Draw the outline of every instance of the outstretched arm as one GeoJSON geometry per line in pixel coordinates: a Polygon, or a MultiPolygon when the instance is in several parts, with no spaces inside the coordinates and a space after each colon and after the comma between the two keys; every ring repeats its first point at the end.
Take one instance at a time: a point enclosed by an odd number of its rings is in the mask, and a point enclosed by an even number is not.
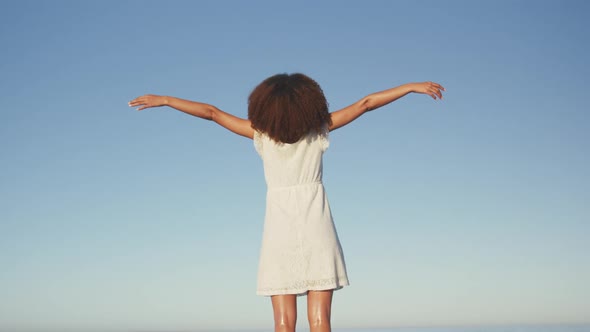
{"type": "Polygon", "coordinates": [[[148,94],[134,99],[128,103],[130,107],[140,107],[136,110],[141,110],[152,107],[168,106],[188,114],[204,119],[213,121],[225,128],[239,135],[252,139],[254,134],[254,130],[251,126],[250,120],[237,117],[228,113],[224,112],[212,105],[173,97],[153,95],[148,94]]]}
{"type": "Polygon", "coordinates": [[[412,92],[430,95],[434,99],[442,99],[442,93],[445,89],[440,84],[431,82],[424,82],[422,83],[410,83],[386,90],[368,95],[355,103],[340,110],[331,113],[332,124],[329,130],[334,130],[344,126],[352,122],[366,112],[373,110],[388,104],[412,92]]]}

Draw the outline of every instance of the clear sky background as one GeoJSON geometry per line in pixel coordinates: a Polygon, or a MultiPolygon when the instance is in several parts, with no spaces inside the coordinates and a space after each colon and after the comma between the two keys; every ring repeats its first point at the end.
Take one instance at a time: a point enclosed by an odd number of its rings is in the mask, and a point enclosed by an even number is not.
{"type": "MultiPolygon", "coordinates": [[[[239,116],[247,117],[247,96],[262,79],[279,72],[304,72],[319,81],[334,111],[376,91],[409,82],[430,80],[442,83],[448,91],[441,102],[422,95],[410,95],[331,134],[331,145],[325,156],[324,180],[347,261],[351,286],[334,293],[333,326],[347,327],[467,324],[571,323],[588,322],[590,315],[590,114],[587,106],[590,44],[589,1],[325,1],[321,2],[193,1],[0,1],[0,329],[14,331],[25,328],[162,329],[256,328],[273,326],[270,299],[255,295],[257,264],[264,214],[265,186],[261,162],[250,140],[234,135],[213,124],[164,107],[138,112],[126,106],[129,100],[146,93],[166,94],[206,102],[239,116]]],[[[299,323],[306,325],[303,311],[299,323]]]]}

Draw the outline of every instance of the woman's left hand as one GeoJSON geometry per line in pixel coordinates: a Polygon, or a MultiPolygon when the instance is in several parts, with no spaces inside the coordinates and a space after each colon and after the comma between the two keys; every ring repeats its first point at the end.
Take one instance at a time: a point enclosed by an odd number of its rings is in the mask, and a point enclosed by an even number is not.
{"type": "Polygon", "coordinates": [[[138,97],[130,101],[128,104],[131,107],[135,107],[139,106],[138,111],[140,111],[147,108],[164,106],[167,105],[167,100],[166,96],[162,96],[156,95],[149,94],[142,96],[138,97]]]}

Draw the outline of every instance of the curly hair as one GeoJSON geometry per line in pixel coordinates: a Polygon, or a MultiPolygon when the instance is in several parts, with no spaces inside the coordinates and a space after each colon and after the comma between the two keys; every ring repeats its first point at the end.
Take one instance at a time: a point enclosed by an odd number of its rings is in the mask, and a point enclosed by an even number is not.
{"type": "Polygon", "coordinates": [[[318,83],[306,75],[299,73],[293,74],[277,74],[266,79],[253,90],[248,99],[248,117],[253,128],[268,135],[274,141],[282,143],[295,143],[312,131],[321,132],[324,125],[331,125],[331,118],[328,108],[328,104],[323,92],[318,83]]]}

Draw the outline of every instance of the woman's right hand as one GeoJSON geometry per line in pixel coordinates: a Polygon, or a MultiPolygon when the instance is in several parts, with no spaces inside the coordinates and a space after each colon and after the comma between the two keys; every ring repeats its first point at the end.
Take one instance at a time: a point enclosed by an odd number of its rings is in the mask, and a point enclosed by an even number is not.
{"type": "Polygon", "coordinates": [[[137,110],[139,111],[147,108],[164,106],[167,105],[167,96],[163,96],[148,94],[136,98],[130,101],[128,104],[131,107],[138,107],[137,110]]]}
{"type": "Polygon", "coordinates": [[[428,81],[430,82],[414,83],[412,85],[412,91],[416,93],[420,93],[429,95],[434,99],[441,99],[443,98],[442,93],[442,91],[446,91],[444,87],[437,83],[432,82],[428,81]]]}

